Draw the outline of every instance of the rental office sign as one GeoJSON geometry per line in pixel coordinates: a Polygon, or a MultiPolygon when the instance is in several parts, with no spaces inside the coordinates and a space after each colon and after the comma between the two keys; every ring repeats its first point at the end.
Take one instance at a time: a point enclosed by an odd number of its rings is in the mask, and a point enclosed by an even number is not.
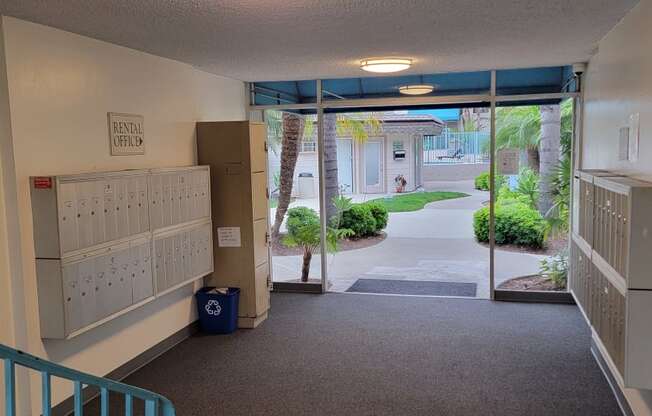
{"type": "Polygon", "coordinates": [[[110,152],[112,156],[131,155],[141,155],[145,154],[144,126],[144,117],[141,115],[117,113],[108,113],[108,123],[110,146],[110,152]]]}

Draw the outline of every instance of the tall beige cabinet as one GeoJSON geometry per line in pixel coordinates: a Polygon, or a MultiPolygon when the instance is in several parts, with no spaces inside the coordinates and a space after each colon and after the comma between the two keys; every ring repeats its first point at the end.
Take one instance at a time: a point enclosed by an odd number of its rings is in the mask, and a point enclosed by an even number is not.
{"type": "Polygon", "coordinates": [[[215,270],[209,284],[224,287],[240,287],[239,327],[253,328],[266,319],[269,307],[270,266],[268,218],[267,161],[266,127],[264,123],[255,123],[247,121],[229,122],[197,122],[197,148],[199,164],[210,166],[211,178],[212,214],[215,238],[214,251],[215,270]]]}

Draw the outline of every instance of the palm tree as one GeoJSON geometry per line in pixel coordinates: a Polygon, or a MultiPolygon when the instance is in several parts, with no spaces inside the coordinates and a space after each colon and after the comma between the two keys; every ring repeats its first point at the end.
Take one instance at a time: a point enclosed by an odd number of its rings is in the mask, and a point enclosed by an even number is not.
{"type": "MultiPolygon", "coordinates": [[[[304,120],[303,116],[294,113],[282,112],[282,133],[279,184],[279,195],[274,222],[271,232],[273,238],[278,238],[280,228],[288,208],[291,198],[291,194],[293,186],[294,173],[299,153],[300,140],[303,138],[304,120]]],[[[273,123],[273,116],[270,122],[273,123]]]]}
{"type": "Polygon", "coordinates": [[[507,148],[515,148],[522,150],[522,162],[527,163],[527,166],[535,172],[539,174],[539,142],[541,126],[541,115],[537,106],[525,106],[521,107],[502,107],[497,109],[496,116],[496,144],[498,149],[507,148]]]}
{"type": "Polygon", "coordinates": [[[340,193],[337,162],[337,137],[349,137],[358,142],[364,142],[372,135],[379,133],[381,123],[374,113],[365,114],[364,117],[353,117],[342,114],[326,113],[324,117],[324,178],[326,205],[326,217],[329,222],[339,213],[335,204],[335,200],[340,193]]]}
{"type": "Polygon", "coordinates": [[[516,148],[522,150],[526,162],[529,168],[540,175],[539,190],[539,211],[545,215],[553,207],[551,180],[553,169],[560,161],[561,119],[559,105],[543,105],[541,106],[504,107],[498,109],[496,117],[496,140],[497,148],[516,148]]]}

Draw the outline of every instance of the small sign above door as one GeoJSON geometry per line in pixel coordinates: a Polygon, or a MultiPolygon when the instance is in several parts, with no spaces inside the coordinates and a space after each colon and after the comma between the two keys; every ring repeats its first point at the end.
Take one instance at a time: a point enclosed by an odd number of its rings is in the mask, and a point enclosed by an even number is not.
{"type": "Polygon", "coordinates": [[[141,115],[116,113],[108,113],[108,124],[111,156],[134,155],[141,155],[145,154],[144,126],[144,117],[141,115]]]}

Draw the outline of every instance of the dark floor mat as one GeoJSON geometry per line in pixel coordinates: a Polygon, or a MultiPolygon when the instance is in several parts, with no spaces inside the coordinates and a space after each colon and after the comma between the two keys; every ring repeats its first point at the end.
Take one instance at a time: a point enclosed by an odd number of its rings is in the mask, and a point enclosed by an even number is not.
{"type": "Polygon", "coordinates": [[[443,282],[381,279],[373,279],[363,278],[356,281],[346,292],[388,294],[411,295],[450,296],[471,297],[476,297],[477,284],[473,283],[443,282]]]}

